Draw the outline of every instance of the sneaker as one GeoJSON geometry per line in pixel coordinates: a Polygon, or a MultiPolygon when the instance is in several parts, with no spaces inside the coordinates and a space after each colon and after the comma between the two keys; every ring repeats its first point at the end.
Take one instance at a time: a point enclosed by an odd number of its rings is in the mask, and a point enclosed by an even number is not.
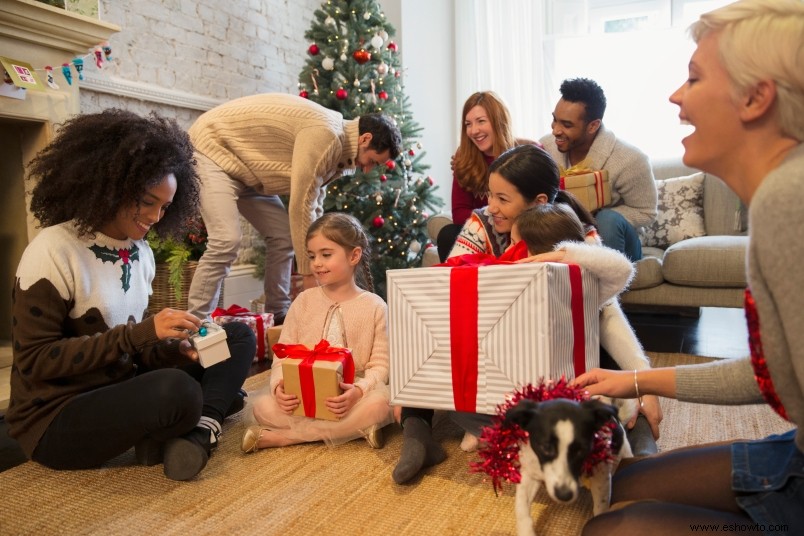
{"type": "Polygon", "coordinates": [[[164,475],[172,480],[183,481],[192,479],[201,472],[207,463],[212,450],[217,446],[217,439],[212,431],[206,427],[198,426],[183,436],[168,440],[164,449],[164,475]]]}

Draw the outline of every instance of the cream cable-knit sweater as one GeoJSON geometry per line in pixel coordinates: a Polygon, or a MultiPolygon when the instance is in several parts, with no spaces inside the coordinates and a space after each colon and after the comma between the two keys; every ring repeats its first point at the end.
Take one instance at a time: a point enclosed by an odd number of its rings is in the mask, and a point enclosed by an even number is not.
{"type": "Polygon", "coordinates": [[[196,150],[210,159],[232,178],[265,195],[290,195],[288,209],[292,239],[299,273],[309,274],[309,264],[306,259],[305,235],[311,223],[323,214],[323,202],[326,184],[341,175],[354,172],[358,149],[358,120],[344,120],[341,114],[295,95],[285,94],[261,94],[241,98],[225,103],[202,114],[188,131],[196,150]]]}

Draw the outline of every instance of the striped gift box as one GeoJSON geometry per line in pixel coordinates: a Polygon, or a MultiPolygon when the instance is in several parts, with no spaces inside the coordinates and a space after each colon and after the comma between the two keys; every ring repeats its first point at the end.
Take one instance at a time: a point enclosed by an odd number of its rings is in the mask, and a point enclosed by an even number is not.
{"type": "Polygon", "coordinates": [[[599,309],[596,277],[573,265],[550,263],[530,263],[514,265],[497,265],[468,268],[433,267],[387,271],[387,284],[390,354],[390,387],[393,405],[493,414],[508,393],[528,383],[536,383],[541,379],[571,378],[599,364],[599,309]],[[466,282],[461,270],[475,270],[475,290],[466,282]],[[465,401],[467,391],[474,391],[474,400],[465,401]],[[476,299],[475,313],[465,304],[476,299]]]}

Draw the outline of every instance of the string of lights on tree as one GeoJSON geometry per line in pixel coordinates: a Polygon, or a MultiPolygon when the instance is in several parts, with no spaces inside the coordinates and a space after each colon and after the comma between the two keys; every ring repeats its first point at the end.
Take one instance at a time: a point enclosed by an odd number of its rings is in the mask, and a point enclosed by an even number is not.
{"type": "Polygon", "coordinates": [[[392,40],[395,33],[376,0],[328,0],[315,12],[312,27],[304,34],[310,44],[307,50],[308,58],[299,76],[299,94],[328,108],[339,111],[347,120],[369,113],[380,112],[391,116],[399,127],[403,138],[403,151],[398,158],[376,167],[369,173],[359,172],[329,184],[323,210],[348,212],[357,217],[374,240],[372,263],[375,285],[382,296],[385,292],[385,270],[419,265],[424,248],[430,246],[426,231],[426,219],[443,205],[443,201],[434,195],[436,189],[423,161],[423,147],[418,137],[421,130],[409,113],[409,99],[404,95],[399,46],[392,40]]]}

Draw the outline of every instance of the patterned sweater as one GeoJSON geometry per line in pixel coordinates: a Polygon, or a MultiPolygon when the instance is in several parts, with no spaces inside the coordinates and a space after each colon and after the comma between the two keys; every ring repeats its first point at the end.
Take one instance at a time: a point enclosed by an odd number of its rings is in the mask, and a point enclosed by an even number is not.
{"type": "MultiPolygon", "coordinates": [[[[618,139],[613,132],[606,130],[602,124],[582,165],[593,170],[608,170],[612,193],[612,204],[608,207],[618,212],[636,228],[649,225],[654,221],[657,215],[657,193],[655,181],[649,159],[641,150],[618,139]]],[[[552,156],[563,170],[571,166],[567,155],[558,151],[553,135],[546,135],[539,141],[544,145],[544,149],[552,156]]]]}
{"type": "Polygon", "coordinates": [[[13,364],[11,374],[11,399],[6,418],[11,436],[16,438],[29,458],[52,420],[69,400],[76,395],[133,377],[139,364],[151,368],[176,364],[185,360],[178,352],[178,344],[158,344],[153,318],[143,320],[155,271],[153,254],[147,242],[139,240],[115,240],[102,234],[79,238],[72,223],[64,223],[43,229],[25,250],[17,270],[12,311],[13,364]]]}
{"type": "MultiPolygon", "coordinates": [[[[389,376],[389,348],[386,315],[387,305],[378,295],[364,291],[361,295],[345,302],[340,303],[344,324],[346,339],[354,359],[356,374],[355,384],[365,393],[372,389],[378,384],[387,384],[389,376]]],[[[312,349],[322,338],[329,307],[336,304],[326,296],[320,286],[303,292],[292,302],[283,326],[279,342],[285,344],[302,344],[312,349]]],[[[282,377],[282,359],[275,358],[271,370],[270,388],[273,393],[282,377]]]]}
{"type": "Polygon", "coordinates": [[[241,98],[225,103],[202,114],[188,131],[196,150],[210,159],[232,178],[265,195],[289,195],[289,215],[291,232],[299,273],[309,274],[309,264],[306,259],[305,236],[310,223],[322,215],[326,184],[344,174],[352,173],[355,169],[358,147],[358,120],[344,120],[340,113],[332,111],[301,97],[287,94],[261,94],[241,98]]]}

